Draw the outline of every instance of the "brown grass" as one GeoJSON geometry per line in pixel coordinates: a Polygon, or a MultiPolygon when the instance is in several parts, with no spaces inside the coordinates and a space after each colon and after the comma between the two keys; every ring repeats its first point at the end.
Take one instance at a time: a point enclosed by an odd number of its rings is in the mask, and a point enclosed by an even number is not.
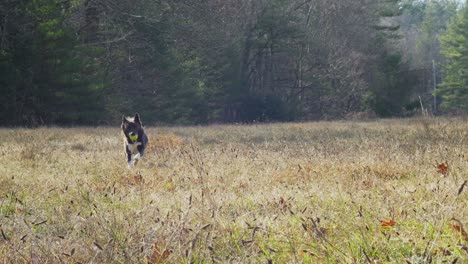
{"type": "Polygon", "coordinates": [[[427,119],[423,121],[410,119],[367,122],[329,122],[236,126],[220,125],[204,127],[147,128],[151,143],[143,159],[133,171],[127,170],[119,128],[80,128],[0,129],[0,261],[6,263],[112,263],[179,263],[190,262],[279,263],[290,262],[319,263],[383,263],[468,262],[466,231],[468,227],[468,188],[459,192],[464,181],[468,179],[468,123],[460,119],[427,119]],[[439,173],[438,165],[447,162],[447,173],[439,173]]]}

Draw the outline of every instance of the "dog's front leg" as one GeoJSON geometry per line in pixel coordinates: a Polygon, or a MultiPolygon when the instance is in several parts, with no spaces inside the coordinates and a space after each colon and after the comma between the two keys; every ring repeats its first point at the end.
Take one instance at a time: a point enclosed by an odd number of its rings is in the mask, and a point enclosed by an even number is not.
{"type": "Polygon", "coordinates": [[[132,159],[132,154],[130,150],[129,150],[127,146],[125,148],[127,157],[128,167],[130,170],[133,167],[134,163],[134,161],[132,159]]]}
{"type": "Polygon", "coordinates": [[[143,155],[144,153],[144,146],[142,145],[138,145],[137,148],[138,152],[134,157],[135,165],[136,165],[143,155]]]}
{"type": "Polygon", "coordinates": [[[141,157],[140,153],[138,153],[134,156],[133,161],[135,166],[136,165],[140,159],[141,157]]]}

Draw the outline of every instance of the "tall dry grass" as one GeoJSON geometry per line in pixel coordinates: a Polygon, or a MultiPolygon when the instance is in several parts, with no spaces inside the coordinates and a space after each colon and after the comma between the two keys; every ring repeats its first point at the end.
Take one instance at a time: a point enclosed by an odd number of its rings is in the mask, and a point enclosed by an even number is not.
{"type": "Polygon", "coordinates": [[[460,119],[412,119],[369,122],[326,122],[295,124],[158,128],[147,128],[151,143],[143,159],[133,171],[127,170],[119,128],[80,128],[0,129],[0,261],[4,263],[182,263],[190,262],[259,263],[417,263],[468,262],[468,186],[463,189],[462,185],[468,178],[468,123],[460,119]],[[445,171],[436,165],[449,164],[445,171]]]}

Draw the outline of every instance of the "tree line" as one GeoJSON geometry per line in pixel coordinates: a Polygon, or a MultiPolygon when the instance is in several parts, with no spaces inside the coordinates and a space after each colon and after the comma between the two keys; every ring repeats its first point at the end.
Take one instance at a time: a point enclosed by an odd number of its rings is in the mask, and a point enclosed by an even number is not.
{"type": "Polygon", "coordinates": [[[467,82],[468,78],[468,8],[454,0],[420,1],[412,0],[160,0],[5,0],[0,3],[0,72],[1,106],[0,119],[4,125],[46,125],[50,124],[79,125],[112,124],[117,122],[123,113],[129,114],[138,111],[147,123],[184,124],[200,124],[217,122],[292,121],[345,118],[362,115],[391,116],[405,116],[413,114],[421,105],[441,111],[466,111],[468,106],[467,82]],[[432,104],[433,95],[439,100],[432,104]]]}

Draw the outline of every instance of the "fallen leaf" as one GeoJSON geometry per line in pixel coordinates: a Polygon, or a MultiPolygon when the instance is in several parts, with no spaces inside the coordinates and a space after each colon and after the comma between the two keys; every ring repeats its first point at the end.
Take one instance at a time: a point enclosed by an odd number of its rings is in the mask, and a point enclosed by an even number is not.
{"type": "Polygon", "coordinates": [[[381,226],[384,227],[391,227],[395,225],[396,223],[396,222],[392,220],[388,221],[381,220],[380,223],[381,221],[381,226]]]}
{"type": "Polygon", "coordinates": [[[171,252],[167,249],[162,250],[159,248],[164,248],[161,246],[156,242],[154,245],[154,249],[152,254],[150,258],[148,263],[153,264],[165,263],[165,260],[169,257],[170,253],[171,252]]]}
{"type": "Polygon", "coordinates": [[[468,234],[465,230],[462,223],[458,220],[456,219],[452,219],[451,222],[451,227],[459,233],[465,241],[468,241],[468,234]]]}
{"type": "Polygon", "coordinates": [[[138,174],[138,175],[133,176],[133,179],[136,184],[142,183],[143,182],[143,178],[142,176],[138,174]]]}
{"type": "Polygon", "coordinates": [[[447,160],[445,163],[441,163],[436,166],[437,170],[438,169],[437,171],[445,176],[447,176],[449,172],[449,166],[447,160]]]}

